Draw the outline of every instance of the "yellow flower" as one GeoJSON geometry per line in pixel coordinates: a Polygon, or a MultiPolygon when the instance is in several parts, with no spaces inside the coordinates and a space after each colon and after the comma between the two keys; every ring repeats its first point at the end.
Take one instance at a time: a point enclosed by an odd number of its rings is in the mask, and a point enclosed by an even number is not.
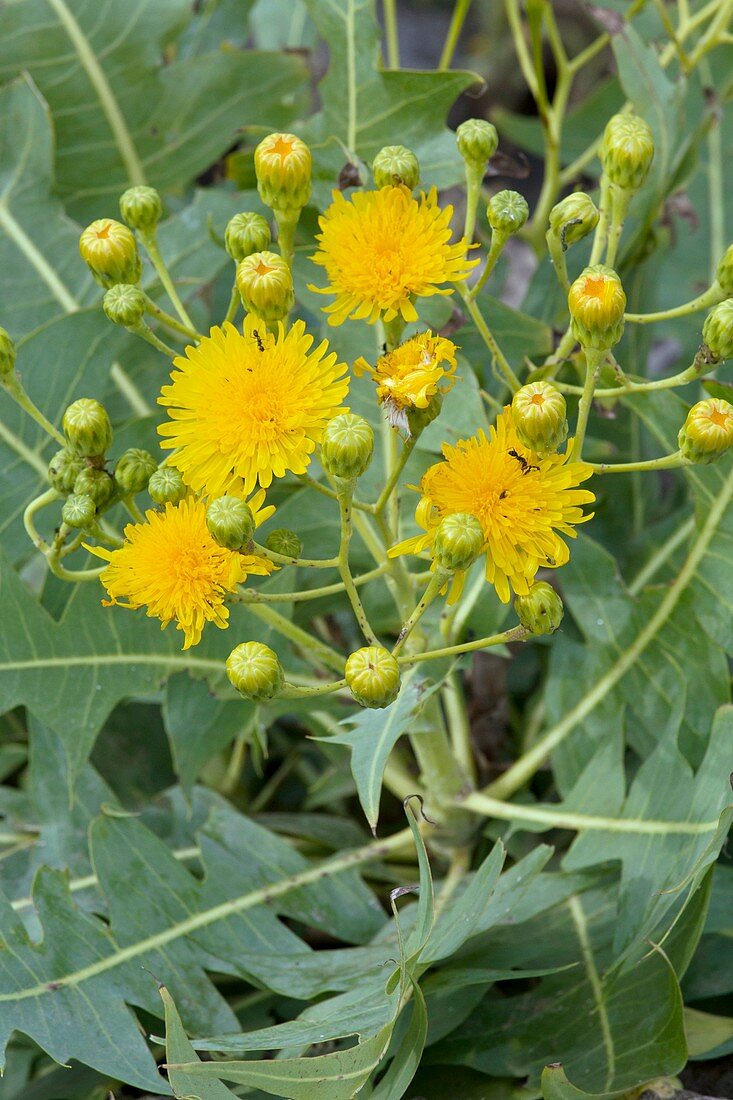
{"type": "MultiPolygon", "coordinates": [[[[444,460],[429,468],[419,484],[422,495],[416,511],[416,520],[426,533],[404,541],[390,550],[390,556],[430,549],[439,523],[447,515],[461,513],[476,516],[485,534],[486,580],[493,584],[502,602],[509,602],[512,589],[517,595],[526,595],[540,567],[558,567],[569,561],[569,549],[560,535],[575,537],[573,526],[592,517],[583,514],[581,505],[595,501],[593,493],[575,487],[590,477],[593,470],[584,463],[568,461],[568,454],[555,454],[541,458],[520,443],[513,423],[510,406],[506,407],[487,437],[482,430],[474,437],[443,448],[444,460]]],[[[457,573],[448,602],[456,602],[466,574],[457,573]]]]}
{"type": "MultiPolygon", "coordinates": [[[[190,497],[177,504],[167,503],[163,511],[147,511],[145,523],[128,524],[124,532],[125,540],[122,548],[112,551],[99,547],[86,547],[109,563],[100,578],[110,597],[105,606],[119,605],[133,609],[147,607],[147,616],[160,618],[163,630],[174,618],[185,637],[184,650],[198,643],[207,620],[222,629],[227,628],[229,612],[223,601],[226,595],[246,580],[248,574],[267,575],[275,568],[267,559],[255,554],[240,554],[224,549],[215,543],[206,526],[206,509],[203,502],[190,497]]],[[[257,525],[273,513],[274,507],[262,508],[265,492],[260,490],[249,503],[257,525]]]]}
{"type": "Polygon", "coordinates": [[[463,280],[478,261],[467,260],[467,241],[450,244],[452,207],[438,207],[435,188],[417,200],[405,186],[387,186],[377,191],[357,191],[347,200],[341,192],[334,191],[332,204],[320,219],[319,251],[311,258],[325,268],[330,284],[317,292],[336,295],[336,300],[324,310],[331,314],[328,324],[339,325],[348,318],[391,321],[400,314],[407,323],[418,320],[412,297],[450,294],[453,288],[440,285],[463,280]]]}
{"type": "Polygon", "coordinates": [[[258,484],[265,488],[288,472],[303,474],[326,425],[338,411],[348,391],[349,379],[343,377],[346,367],[324,341],[311,351],[313,340],[299,320],[286,332],[280,323],[277,337],[269,333],[264,322],[252,314],[246,318],[243,335],[231,323],[211,330],[210,336],[175,360],[171,384],[163,387],[158,402],[167,407],[170,420],[157,429],[165,439],[161,447],[174,449],[167,463],[178,468],[188,486],[211,497],[250,494],[258,484]]]}
{"type": "Polygon", "coordinates": [[[362,357],[354,363],[354,373],[369,372],[377,384],[377,399],[386,407],[390,423],[395,427],[406,428],[406,411],[413,408],[426,409],[436,393],[446,394],[453,385],[456,365],[456,346],[449,340],[427,331],[412,338],[381,357],[373,368],[362,357]]]}

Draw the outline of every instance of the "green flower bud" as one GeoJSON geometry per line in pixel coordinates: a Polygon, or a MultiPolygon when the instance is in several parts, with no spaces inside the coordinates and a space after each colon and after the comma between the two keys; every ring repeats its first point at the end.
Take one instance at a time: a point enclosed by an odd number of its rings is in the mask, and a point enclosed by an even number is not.
{"type": "Polygon", "coordinates": [[[96,280],[105,288],[109,288],[119,283],[134,284],[139,283],[142,273],[142,266],[134,236],[128,227],[112,219],[105,218],[94,221],[82,233],[80,239],[80,253],[96,280]]]}
{"type": "Polygon", "coordinates": [[[209,502],[206,511],[206,525],[213,539],[221,546],[233,551],[242,549],[251,542],[255,529],[252,511],[245,501],[233,496],[223,496],[209,502]]]}
{"type": "Polygon", "coordinates": [[[459,152],[468,165],[474,169],[484,171],[488,162],[497,150],[499,142],[498,132],[493,124],[483,119],[472,118],[465,121],[458,126],[456,132],[456,140],[459,152]]]}
{"type": "Polygon", "coordinates": [[[619,278],[615,271],[602,265],[596,265],[585,269],[570,287],[568,301],[573,336],[582,346],[604,350],[611,349],[621,338],[624,326],[624,313],[626,306],[626,296],[619,278]]]}
{"type": "Polygon", "coordinates": [[[638,191],[643,184],[648,174],[654,154],[654,143],[652,133],[647,123],[637,115],[629,114],[616,114],[607,123],[603,136],[600,155],[604,171],[609,180],[621,189],[631,192],[638,191]]]}
{"type": "Polygon", "coordinates": [[[689,411],[685,422],[678,436],[678,444],[683,457],[689,461],[700,464],[707,464],[715,461],[733,447],[733,405],[721,398],[711,398],[696,403],[689,411]]]}
{"type": "Polygon", "coordinates": [[[48,477],[50,485],[58,492],[67,494],[72,492],[76,480],[80,473],[86,468],[82,458],[69,449],[64,448],[58,451],[50,461],[48,469],[48,477]]]}
{"type": "Polygon", "coordinates": [[[353,652],[347,659],[345,669],[345,677],[354,699],[364,707],[379,709],[389,706],[396,698],[400,689],[400,669],[396,658],[384,648],[376,646],[368,646],[353,652]]]}
{"type": "Polygon", "coordinates": [[[132,228],[144,232],[150,232],[155,229],[162,216],[163,211],[161,198],[157,190],[148,186],[135,186],[126,190],[121,197],[119,205],[122,217],[132,228]]]}
{"type": "MultiPolygon", "coordinates": [[[[442,408],[443,400],[443,394],[438,390],[430,399],[426,408],[419,408],[415,406],[409,406],[404,410],[410,437],[417,436],[438,417],[442,408]]],[[[397,422],[391,421],[393,427],[403,426],[397,422]]]]}
{"type": "Polygon", "coordinates": [[[284,319],[294,304],[294,291],[291,271],[286,261],[280,255],[267,251],[262,251],[250,255],[239,262],[236,272],[236,284],[245,309],[249,313],[254,313],[265,321],[271,322],[284,319]]]}
{"type": "Polygon", "coordinates": [[[384,147],[376,154],[372,166],[372,172],[375,185],[378,189],[387,186],[405,186],[412,191],[419,183],[419,163],[415,154],[406,147],[398,145],[384,147]]]}
{"type": "Polygon", "coordinates": [[[96,514],[96,509],[94,501],[88,494],[74,493],[67,498],[63,505],[61,514],[63,522],[70,528],[81,529],[87,529],[93,524],[96,514]]]}
{"type": "Polygon", "coordinates": [[[113,323],[128,328],[133,328],[141,322],[146,310],[146,296],[140,288],[131,284],[117,284],[109,289],[105,294],[103,300],[103,308],[107,318],[113,323]]]}
{"type": "Polygon", "coordinates": [[[254,253],[266,251],[271,241],[271,234],[270,227],[267,221],[262,215],[251,212],[242,212],[233,216],[228,223],[225,232],[225,245],[227,253],[235,262],[239,262],[254,253]]]}
{"type": "Polygon", "coordinates": [[[96,399],[82,398],[69,405],[63,416],[62,425],[65,436],[72,450],[83,457],[97,457],[105,454],[111,444],[113,435],[111,423],[105,408],[96,399]]]}
{"type": "Polygon", "coordinates": [[[14,343],[5,329],[0,328],[0,384],[13,373],[16,359],[16,351],[14,343]]]}
{"type": "Polygon", "coordinates": [[[449,572],[463,571],[469,568],[482,552],[485,541],[484,532],[477,518],[469,513],[455,513],[444,517],[435,531],[432,553],[436,565],[449,572]]]}
{"type": "Polygon", "coordinates": [[[187,494],[187,487],[180,472],[176,467],[164,466],[157,469],[151,476],[147,486],[149,495],[156,504],[179,503],[187,494]]]}
{"type": "Polygon", "coordinates": [[[370,425],[363,417],[349,413],[343,413],[332,419],[325,428],[321,443],[321,461],[325,470],[333,476],[348,480],[357,478],[365,472],[371,461],[375,436],[370,425]]]}
{"type": "Polygon", "coordinates": [[[733,297],[733,243],[727,247],[723,256],[719,262],[716,273],[716,281],[725,295],[728,297],[733,297]]]}
{"type": "Polygon", "coordinates": [[[84,495],[90,497],[97,509],[103,508],[111,499],[115,490],[115,484],[113,478],[105,470],[86,466],[76,478],[73,491],[75,495],[84,495]]]}
{"type": "Polygon", "coordinates": [[[529,209],[526,199],[516,191],[505,190],[497,193],[490,199],[487,209],[487,219],[493,231],[506,236],[512,235],[520,230],[526,222],[529,215],[529,209]]]}
{"type": "Polygon", "coordinates": [[[590,196],[583,192],[577,192],[567,196],[552,208],[549,220],[551,231],[559,238],[564,252],[571,245],[582,239],[594,230],[599,220],[600,215],[598,210],[590,196]]]}
{"type": "Polygon", "coordinates": [[[566,417],[566,401],[561,392],[553,385],[544,381],[537,381],[521,387],[515,394],[512,401],[512,417],[517,435],[523,445],[542,457],[555,452],[568,436],[568,425],[566,417]]]}
{"type": "Polygon", "coordinates": [[[303,544],[297,533],[289,529],[283,528],[272,531],[268,536],[266,540],[266,547],[272,552],[285,557],[292,558],[298,558],[302,555],[303,544]]]}
{"type": "Polygon", "coordinates": [[[281,690],[284,682],[284,673],[276,653],[269,647],[261,643],[251,641],[235,646],[226,661],[226,670],[228,678],[236,690],[246,699],[253,702],[266,702],[275,697],[281,690]]]}
{"type": "Polygon", "coordinates": [[[273,133],[261,141],[254,151],[254,162],[259,195],[265,204],[280,213],[297,213],[306,205],[310,196],[312,160],[310,149],[301,139],[290,133],[273,133]]]}
{"type": "Polygon", "coordinates": [[[157,469],[157,463],[154,457],[147,451],[135,448],[131,448],[124,452],[116,464],[114,475],[116,481],[123,495],[127,496],[141,492],[147,487],[150,479],[157,469]]]}
{"type": "Polygon", "coordinates": [[[562,600],[552,586],[544,582],[537,582],[531,586],[528,595],[517,596],[514,602],[514,608],[522,626],[535,635],[550,634],[557,630],[562,621],[564,611],[562,600]]]}
{"type": "Polygon", "coordinates": [[[733,299],[726,299],[715,306],[708,314],[703,325],[702,334],[704,342],[717,360],[725,360],[733,358],[733,299]]]}

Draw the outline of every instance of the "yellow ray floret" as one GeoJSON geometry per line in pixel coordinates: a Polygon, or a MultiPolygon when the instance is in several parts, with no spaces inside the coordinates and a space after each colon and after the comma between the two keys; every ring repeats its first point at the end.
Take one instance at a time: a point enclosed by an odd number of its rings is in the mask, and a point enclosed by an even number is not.
{"type": "Polygon", "coordinates": [[[427,331],[412,338],[379,358],[373,369],[363,357],[354,363],[354,373],[368,372],[376,382],[378,401],[386,407],[391,423],[400,426],[406,410],[413,408],[426,409],[436,393],[446,394],[453,385],[456,366],[456,346],[449,340],[427,331]]]}
{"type": "Polygon", "coordinates": [[[231,323],[212,330],[209,336],[174,360],[171,384],[163,387],[158,401],[167,408],[170,421],[159,426],[163,447],[175,450],[167,462],[178,468],[189,487],[210,497],[250,494],[258,485],[265,488],[288,472],[303,474],[326,425],[341,408],[349,387],[345,366],[324,340],[316,348],[302,321],[297,321],[286,333],[281,323],[276,336],[268,332],[264,322],[249,314],[242,334],[231,323]]]}
{"type": "Polygon", "coordinates": [[[399,315],[408,323],[418,320],[412,297],[451,293],[452,287],[442,285],[463,280],[478,261],[467,260],[467,241],[450,244],[452,207],[439,208],[435,189],[417,199],[403,186],[388,186],[376,191],[357,191],[347,200],[341,192],[333,192],[333,203],[320,219],[319,249],[312,260],[325,268],[330,284],[318,292],[337,296],[336,300],[325,308],[331,325],[339,325],[348,318],[391,321],[399,315]]]}
{"type": "MultiPolygon", "coordinates": [[[[512,421],[511,406],[506,407],[491,430],[443,448],[444,460],[429,468],[420,482],[421,499],[416,509],[416,520],[425,532],[390,549],[390,556],[419,552],[431,548],[436,528],[445,515],[467,513],[477,517],[485,535],[486,580],[493,584],[501,600],[508,603],[512,590],[519,595],[527,594],[539,568],[562,566],[569,560],[569,550],[561,535],[576,537],[574,526],[592,517],[583,514],[582,505],[594,502],[594,493],[576,487],[591,476],[593,470],[586,463],[569,461],[568,453],[541,458],[520,443],[512,421]]],[[[450,596],[450,602],[457,600],[464,578],[457,574],[450,596]]]]}
{"type": "MultiPolygon", "coordinates": [[[[190,497],[177,504],[167,503],[163,512],[147,511],[145,523],[129,524],[125,529],[123,547],[112,551],[99,547],[86,547],[109,563],[100,578],[110,597],[107,606],[119,604],[132,609],[147,607],[147,616],[160,618],[163,630],[173,619],[185,636],[184,650],[199,643],[205,623],[212,622],[221,629],[227,628],[229,613],[223,599],[250,575],[268,575],[275,567],[266,559],[256,554],[241,554],[224,549],[214,542],[206,526],[206,509],[203,502],[190,497]]],[[[257,525],[271,514],[275,508],[262,508],[265,491],[260,491],[249,502],[257,525]]]]}

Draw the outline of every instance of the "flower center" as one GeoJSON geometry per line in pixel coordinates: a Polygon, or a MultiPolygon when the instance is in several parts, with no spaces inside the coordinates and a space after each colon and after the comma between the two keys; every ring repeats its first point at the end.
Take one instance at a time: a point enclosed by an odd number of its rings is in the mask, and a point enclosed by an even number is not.
{"type": "Polygon", "coordinates": [[[583,289],[586,296],[600,300],[605,297],[607,289],[607,279],[603,276],[590,276],[586,278],[583,289]]]}
{"type": "Polygon", "coordinates": [[[178,585],[199,586],[203,583],[212,583],[211,570],[211,563],[206,554],[201,552],[200,547],[185,546],[179,548],[178,552],[172,555],[172,566],[178,585]]]}
{"type": "Polygon", "coordinates": [[[545,400],[544,396],[540,393],[535,393],[531,398],[530,403],[533,405],[540,406],[540,407],[544,404],[545,400]]]}
{"type": "Polygon", "coordinates": [[[730,415],[725,412],[718,410],[713,410],[709,416],[710,421],[715,425],[722,428],[726,429],[729,416],[730,415]]]}
{"type": "Polygon", "coordinates": [[[256,268],[255,273],[260,276],[264,276],[270,274],[274,269],[273,267],[269,266],[263,261],[259,260],[256,268]]]}
{"type": "Polygon", "coordinates": [[[98,239],[106,239],[109,237],[110,229],[111,228],[109,224],[106,224],[95,232],[98,239]]]}
{"type": "Polygon", "coordinates": [[[271,149],[271,153],[278,156],[284,161],[292,152],[293,147],[292,142],[279,137],[271,149]]]}

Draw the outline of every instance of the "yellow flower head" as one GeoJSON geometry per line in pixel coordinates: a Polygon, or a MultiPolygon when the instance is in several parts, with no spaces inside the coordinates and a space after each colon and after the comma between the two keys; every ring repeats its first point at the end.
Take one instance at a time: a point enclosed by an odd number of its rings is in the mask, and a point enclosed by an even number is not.
{"type": "Polygon", "coordinates": [[[339,325],[348,318],[391,321],[400,314],[407,323],[418,320],[412,297],[451,294],[451,288],[440,285],[463,280],[478,261],[467,260],[467,241],[450,244],[452,207],[438,207],[435,188],[417,200],[405,186],[387,186],[377,191],[357,191],[347,200],[341,192],[333,192],[333,203],[320,219],[319,251],[311,258],[326,270],[330,285],[318,292],[336,295],[336,300],[325,308],[331,325],[339,325]]]}
{"type": "Polygon", "coordinates": [[[412,338],[380,357],[373,369],[362,357],[354,363],[354,373],[369,372],[377,385],[378,401],[385,406],[391,424],[395,427],[406,427],[406,411],[413,408],[426,409],[436,393],[446,394],[453,385],[456,365],[456,346],[449,340],[427,331],[412,338]]]}
{"type": "MultiPolygon", "coordinates": [[[[526,596],[539,568],[561,566],[569,560],[569,549],[560,535],[575,537],[573,526],[592,517],[583,514],[581,505],[595,501],[592,492],[575,488],[593,474],[588,464],[568,461],[568,454],[539,457],[520,443],[513,423],[510,406],[506,407],[487,436],[482,430],[473,438],[443,447],[444,460],[427,469],[419,487],[422,495],[416,511],[416,520],[426,533],[407,540],[390,549],[390,556],[430,549],[440,520],[457,512],[477,517],[485,537],[486,579],[494,585],[502,602],[509,602],[511,591],[526,596]]],[[[457,573],[448,602],[456,602],[466,574],[457,573]]]]}
{"type": "MultiPolygon", "coordinates": [[[[147,607],[147,616],[160,618],[163,630],[174,618],[185,637],[184,650],[198,643],[207,620],[222,629],[227,628],[229,612],[224,603],[225,596],[246,580],[247,574],[268,575],[275,567],[267,559],[255,554],[241,554],[224,549],[213,540],[206,526],[204,502],[189,497],[177,504],[167,503],[163,511],[147,511],[146,522],[127,525],[124,532],[125,540],[122,548],[112,551],[99,547],[86,547],[109,563],[100,578],[110,597],[105,606],[119,605],[133,609],[147,607]]],[[[273,513],[274,507],[262,508],[265,491],[259,491],[249,503],[257,525],[273,513]]]]}
{"type": "Polygon", "coordinates": [[[178,468],[189,487],[212,497],[250,494],[258,484],[265,488],[288,472],[303,474],[326,425],[339,410],[349,388],[345,363],[338,363],[336,352],[329,353],[327,340],[312,350],[313,340],[299,320],[286,333],[281,323],[275,338],[260,319],[250,314],[245,320],[244,335],[231,324],[212,329],[209,336],[174,360],[171,384],[163,387],[158,402],[167,407],[170,420],[157,429],[166,440],[160,445],[174,450],[167,463],[178,468]]]}

